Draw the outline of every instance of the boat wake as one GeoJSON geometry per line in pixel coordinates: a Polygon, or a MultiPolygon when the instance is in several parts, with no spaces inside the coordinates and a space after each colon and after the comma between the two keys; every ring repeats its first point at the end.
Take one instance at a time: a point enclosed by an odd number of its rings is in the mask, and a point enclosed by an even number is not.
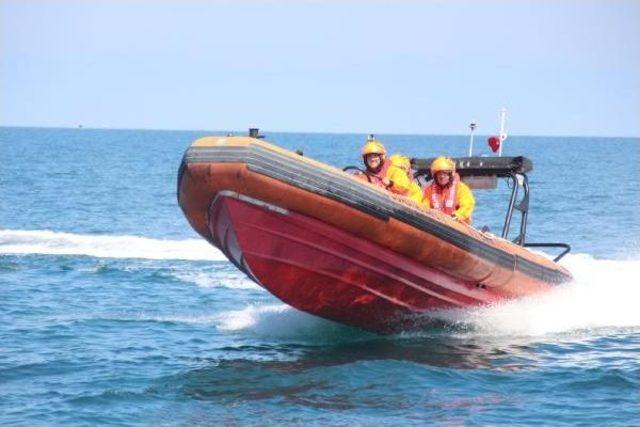
{"type": "Polygon", "coordinates": [[[438,318],[478,333],[493,335],[512,335],[537,336],[603,329],[636,328],[640,327],[640,312],[637,308],[637,301],[640,297],[640,288],[635,283],[640,274],[640,262],[636,260],[601,260],[585,254],[568,255],[563,263],[574,275],[576,281],[561,286],[549,293],[486,307],[467,310],[441,313],[438,318]]]}
{"type": "Polygon", "coordinates": [[[220,273],[197,271],[179,271],[171,274],[176,278],[184,282],[194,284],[201,288],[212,288],[221,287],[230,289],[249,290],[257,290],[262,292],[266,292],[259,286],[241,273],[237,271],[226,273],[220,273]]]}
{"type": "MultiPolygon", "coordinates": [[[[640,274],[640,262],[633,260],[600,260],[584,254],[568,255],[563,264],[572,271],[576,279],[573,283],[560,286],[552,292],[519,300],[473,309],[444,311],[437,314],[436,319],[445,322],[447,333],[466,334],[477,336],[508,336],[537,337],[547,335],[640,328],[640,312],[635,303],[640,297],[640,287],[634,284],[640,274]]],[[[337,331],[344,327],[301,312],[283,304],[275,305],[250,305],[242,310],[223,312],[218,319],[218,327],[229,332],[243,332],[269,337],[298,338],[307,334],[318,335],[313,329],[322,329],[326,332],[332,328],[337,331]]],[[[425,334],[433,334],[434,330],[427,330],[425,334]]],[[[436,333],[442,333],[440,326],[436,333]]]]}
{"type": "Polygon", "coordinates": [[[319,330],[330,332],[327,330],[345,330],[351,328],[314,316],[305,313],[283,304],[274,304],[256,305],[252,304],[240,310],[227,311],[219,315],[217,325],[220,330],[231,332],[239,331],[262,336],[290,338],[316,336],[319,330]]]}
{"type": "Polygon", "coordinates": [[[217,261],[226,260],[223,254],[202,239],[170,240],[156,239],[126,235],[105,235],[77,234],[44,230],[0,230],[0,254],[38,254],[61,255],[82,255],[103,258],[130,258],[168,260],[194,260],[217,261]]]}
{"type": "MultiPolygon", "coordinates": [[[[640,258],[621,260],[599,260],[587,254],[569,254],[562,262],[573,274],[576,280],[545,294],[473,309],[442,311],[433,316],[459,332],[485,336],[538,336],[586,331],[628,328],[635,330],[640,328],[640,312],[636,306],[640,296],[640,287],[635,284],[640,274],[640,258]]],[[[0,254],[31,254],[76,255],[106,258],[169,260],[225,261],[225,256],[202,239],[170,240],[155,239],[136,236],[76,234],[43,230],[0,230],[0,254]]],[[[216,313],[211,319],[219,329],[231,333],[248,333],[268,337],[296,338],[334,331],[339,335],[352,329],[306,314],[282,304],[262,304],[254,302],[239,310],[216,313]]],[[[227,272],[177,268],[171,274],[178,279],[205,288],[226,287],[248,292],[262,289],[235,270],[227,272]]]]}

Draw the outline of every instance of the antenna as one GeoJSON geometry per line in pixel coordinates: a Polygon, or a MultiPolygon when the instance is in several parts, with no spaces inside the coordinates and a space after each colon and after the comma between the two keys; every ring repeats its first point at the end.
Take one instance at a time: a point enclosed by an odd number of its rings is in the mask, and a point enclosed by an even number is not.
{"type": "Polygon", "coordinates": [[[498,155],[501,156],[504,141],[507,139],[507,135],[505,130],[506,114],[507,110],[503,107],[501,110],[501,119],[500,132],[499,136],[500,140],[499,151],[498,155]]]}
{"type": "Polygon", "coordinates": [[[477,125],[473,119],[469,125],[470,131],[470,140],[469,144],[468,157],[471,157],[473,152],[474,133],[477,126],[477,125]]]}

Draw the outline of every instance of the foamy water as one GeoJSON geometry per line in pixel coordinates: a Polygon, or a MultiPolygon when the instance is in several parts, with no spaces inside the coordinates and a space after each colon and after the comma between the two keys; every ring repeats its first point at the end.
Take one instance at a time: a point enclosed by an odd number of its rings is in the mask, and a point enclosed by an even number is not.
{"type": "Polygon", "coordinates": [[[171,240],[165,239],[154,239],[137,236],[123,235],[103,235],[79,234],[42,230],[0,230],[0,253],[13,254],[83,255],[104,258],[130,258],[168,260],[200,260],[217,261],[226,259],[222,253],[202,239],[171,240]]]}
{"type": "MultiPolygon", "coordinates": [[[[624,260],[608,260],[596,259],[587,254],[569,254],[562,262],[574,275],[575,281],[544,294],[478,308],[437,313],[434,317],[465,327],[479,334],[536,336],[602,328],[640,327],[640,312],[637,308],[637,302],[640,298],[640,286],[635,285],[640,273],[640,262],[634,259],[624,260]]],[[[166,240],[129,236],[89,235],[37,230],[0,230],[0,253],[17,254],[83,255],[101,258],[133,258],[159,260],[225,260],[224,255],[203,240],[166,240]]],[[[284,336],[298,336],[319,325],[326,325],[326,322],[282,304],[249,305],[243,309],[227,311],[205,318],[214,323],[223,331],[250,331],[257,334],[284,336]]],[[[193,268],[171,272],[174,277],[202,288],[220,287],[241,290],[262,290],[241,273],[203,272],[193,268]]],[[[203,322],[202,315],[191,320],[187,317],[181,318],[186,321],[203,322]]]]}
{"type": "MultiPolygon", "coordinates": [[[[640,298],[640,286],[635,285],[640,273],[640,263],[634,260],[599,260],[585,254],[567,255],[563,263],[575,275],[575,281],[558,287],[547,293],[479,308],[442,312],[432,316],[464,328],[466,332],[478,335],[513,336],[540,336],[599,329],[640,327],[640,312],[637,308],[637,302],[640,298]]],[[[250,305],[241,310],[225,312],[219,316],[219,327],[224,330],[249,330],[253,333],[294,337],[299,335],[301,329],[317,326],[312,316],[281,304],[260,306],[250,305]]]]}
{"type": "Polygon", "coordinates": [[[232,274],[210,273],[195,271],[183,271],[173,273],[174,277],[186,282],[193,283],[199,287],[206,288],[223,287],[233,289],[246,289],[257,290],[264,289],[242,274],[240,277],[238,273],[232,274]]]}
{"type": "Polygon", "coordinates": [[[640,298],[640,286],[636,285],[640,273],[640,262],[631,261],[598,260],[588,255],[569,255],[564,263],[574,275],[576,281],[559,287],[548,293],[488,307],[476,309],[462,315],[462,322],[469,322],[478,330],[488,333],[535,335],[594,329],[636,327],[640,326],[640,311],[637,307],[637,303],[640,298]]]}
{"type": "Polygon", "coordinates": [[[640,327],[640,312],[637,308],[637,302],[640,297],[640,288],[637,284],[637,279],[640,275],[640,262],[633,260],[599,260],[584,254],[567,255],[563,263],[574,275],[575,281],[558,287],[550,292],[517,300],[499,303],[491,306],[452,312],[440,313],[438,318],[469,327],[482,334],[536,336],[594,329],[640,327]]]}
{"type": "MultiPolygon", "coordinates": [[[[432,316],[464,328],[466,332],[477,335],[528,336],[537,337],[554,334],[611,328],[627,328],[640,327],[640,312],[637,308],[637,302],[640,298],[640,286],[636,285],[637,277],[640,277],[640,262],[633,260],[600,260],[584,254],[574,254],[566,257],[563,263],[574,275],[575,281],[558,287],[547,293],[479,308],[441,312],[432,316]]],[[[289,334],[293,337],[298,336],[301,329],[317,326],[310,315],[282,304],[261,306],[249,305],[241,310],[225,312],[219,316],[219,327],[224,330],[249,330],[253,333],[269,335],[273,333],[282,336],[289,334]]]]}

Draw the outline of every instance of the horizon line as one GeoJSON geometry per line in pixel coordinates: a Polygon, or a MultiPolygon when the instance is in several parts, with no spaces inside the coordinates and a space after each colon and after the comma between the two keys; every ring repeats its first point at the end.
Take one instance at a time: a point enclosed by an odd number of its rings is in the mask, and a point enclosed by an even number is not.
{"type": "MultiPolygon", "coordinates": [[[[176,132],[221,132],[232,133],[232,136],[242,136],[235,134],[248,133],[249,126],[244,130],[224,129],[180,129],[158,128],[96,127],[74,126],[43,126],[21,125],[6,125],[0,124],[0,128],[43,129],[86,130],[139,131],[176,132]]],[[[374,133],[370,132],[346,131],[341,132],[327,131],[269,130],[268,133],[285,134],[352,135],[366,135],[371,134],[389,136],[442,136],[469,137],[469,133],[462,134],[444,133],[419,133],[397,132],[378,132],[374,133]]],[[[511,133],[507,133],[508,136],[525,137],[566,138],[600,138],[613,139],[617,138],[632,139],[640,139],[640,135],[635,136],[625,135],[542,135],[511,133]]],[[[498,133],[476,133],[475,136],[490,136],[498,133]]],[[[263,127],[258,129],[264,131],[263,127]]]]}

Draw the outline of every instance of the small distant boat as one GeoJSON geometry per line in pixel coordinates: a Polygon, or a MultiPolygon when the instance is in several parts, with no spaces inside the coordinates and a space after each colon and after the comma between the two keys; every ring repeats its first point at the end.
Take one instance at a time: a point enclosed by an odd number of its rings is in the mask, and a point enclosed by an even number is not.
{"type": "MultiPolygon", "coordinates": [[[[476,229],[432,210],[423,210],[406,199],[356,179],[343,171],[260,140],[254,131],[252,136],[205,137],[197,140],[187,149],[178,173],[177,193],[179,204],[192,227],[210,243],[220,249],[233,264],[258,284],[289,305],[311,314],[378,333],[392,333],[422,327],[433,311],[478,306],[543,292],[572,279],[570,272],[550,259],[527,250],[524,246],[551,246],[565,249],[558,259],[570,249],[567,244],[525,244],[529,186],[526,175],[532,163],[524,157],[471,157],[454,159],[462,179],[486,184],[499,177],[513,178],[514,187],[502,237],[507,236],[514,211],[522,212],[520,233],[515,242],[476,229]],[[525,200],[518,201],[518,188],[524,191],[525,200]]],[[[425,174],[430,163],[429,159],[412,159],[417,174],[425,174]]]]}

